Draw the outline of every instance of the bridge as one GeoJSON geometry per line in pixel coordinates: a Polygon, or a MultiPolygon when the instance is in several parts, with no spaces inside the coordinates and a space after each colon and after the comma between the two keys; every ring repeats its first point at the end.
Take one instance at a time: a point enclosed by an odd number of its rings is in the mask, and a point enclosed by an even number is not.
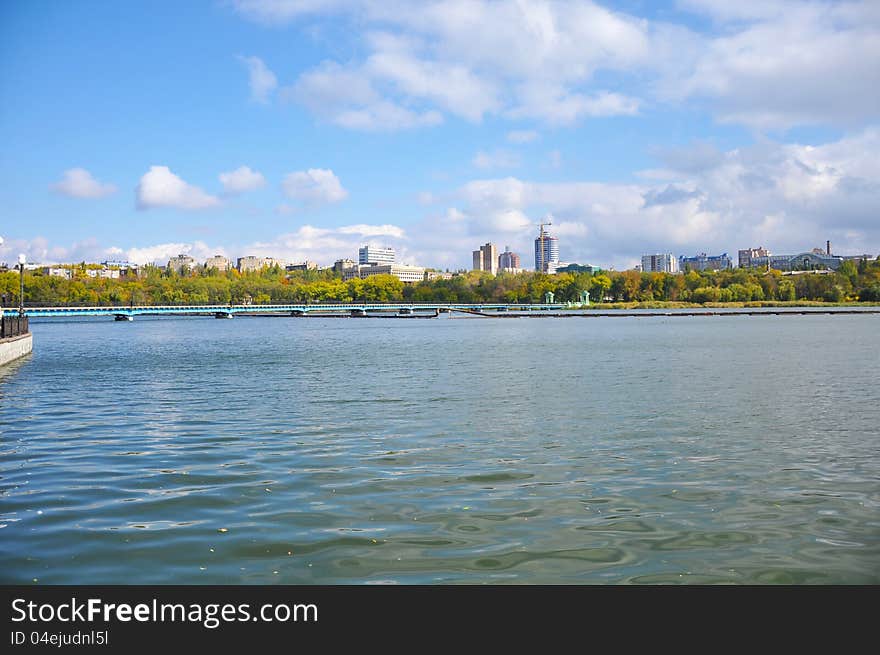
{"type": "Polygon", "coordinates": [[[414,316],[437,315],[442,312],[458,312],[478,314],[518,311],[540,311],[544,312],[563,309],[566,304],[538,304],[518,303],[508,304],[426,303],[330,303],[326,304],[238,305],[176,305],[154,306],[25,307],[25,315],[31,318],[44,318],[90,316],[114,317],[118,320],[131,320],[138,315],[212,315],[218,318],[231,318],[236,315],[278,314],[294,316],[312,316],[346,314],[351,316],[386,315],[414,316]]]}

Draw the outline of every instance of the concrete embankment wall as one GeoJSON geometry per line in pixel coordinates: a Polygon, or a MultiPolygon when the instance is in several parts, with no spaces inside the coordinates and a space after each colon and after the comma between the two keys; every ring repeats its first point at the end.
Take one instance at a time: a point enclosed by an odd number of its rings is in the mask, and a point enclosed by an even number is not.
{"type": "Polygon", "coordinates": [[[33,338],[31,333],[24,335],[0,340],[0,366],[32,352],[33,342],[33,338]]]}

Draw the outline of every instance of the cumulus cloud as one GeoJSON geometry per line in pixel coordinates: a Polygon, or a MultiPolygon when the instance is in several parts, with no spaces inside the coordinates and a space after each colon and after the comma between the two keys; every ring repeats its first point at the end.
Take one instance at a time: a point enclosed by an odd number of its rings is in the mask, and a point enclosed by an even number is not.
{"type": "Polygon", "coordinates": [[[301,202],[307,205],[313,205],[338,202],[348,197],[348,192],[343,188],[339,179],[330,169],[309,169],[305,171],[299,171],[290,173],[283,178],[282,185],[283,191],[290,198],[301,202]]]}
{"type": "Polygon", "coordinates": [[[264,104],[268,103],[270,96],[274,92],[278,85],[277,79],[275,75],[265,64],[259,57],[253,56],[244,57],[240,55],[239,59],[247,66],[249,74],[249,83],[252,100],[259,103],[264,104]]]}
{"type": "Polygon", "coordinates": [[[189,210],[194,210],[214,207],[220,204],[219,199],[208,194],[200,188],[189,184],[176,175],[166,166],[151,166],[149,171],[142,176],[136,190],[136,204],[138,209],[144,209],[166,207],[189,210]]]}
{"type": "MultiPolygon", "coordinates": [[[[751,147],[720,151],[704,143],[696,143],[691,150],[666,151],[665,174],[633,185],[585,181],[560,183],[532,182],[511,177],[470,181],[459,189],[460,209],[455,210],[458,222],[433,217],[419,231],[419,237],[436,239],[435,252],[490,240],[508,242],[518,253],[530,253],[539,218],[551,211],[553,215],[551,232],[560,237],[560,257],[566,261],[580,261],[621,268],[636,264],[641,253],[670,251],[680,255],[701,252],[734,252],[738,249],[763,245],[778,253],[794,253],[820,246],[829,238],[838,252],[851,254],[880,253],[880,224],[875,213],[880,205],[880,162],[873,154],[880,148],[880,129],[872,128],[821,146],[761,142],[751,147]]],[[[466,266],[465,251],[455,261],[466,266]]]]}
{"type": "Polygon", "coordinates": [[[61,194],[77,198],[99,198],[107,196],[113,193],[117,190],[114,185],[102,183],[95,179],[89,171],[83,168],[72,168],[63,173],[62,180],[51,186],[53,190],[61,194]]]}
{"type": "Polygon", "coordinates": [[[218,177],[227,194],[238,194],[258,189],[264,187],[266,183],[264,176],[260,173],[252,170],[247,166],[242,166],[235,170],[221,173],[218,177]]]}
{"type": "Polygon", "coordinates": [[[355,129],[401,129],[440,124],[447,113],[476,123],[488,115],[524,118],[565,126],[596,117],[637,115],[650,100],[671,103],[700,101],[720,120],[763,130],[822,123],[851,129],[874,120],[880,111],[880,13],[872,2],[823,2],[683,0],[660,18],[630,14],[586,1],[493,2],[489,0],[405,2],[377,2],[373,0],[238,0],[233,3],[241,15],[266,25],[285,25],[309,15],[334,14],[350,19],[363,37],[354,50],[363,54],[341,63],[325,62],[300,76],[291,95],[322,119],[355,129]],[[309,92],[332,64],[336,66],[332,104],[310,100],[309,92]],[[626,90],[638,87],[639,98],[626,90]]]}

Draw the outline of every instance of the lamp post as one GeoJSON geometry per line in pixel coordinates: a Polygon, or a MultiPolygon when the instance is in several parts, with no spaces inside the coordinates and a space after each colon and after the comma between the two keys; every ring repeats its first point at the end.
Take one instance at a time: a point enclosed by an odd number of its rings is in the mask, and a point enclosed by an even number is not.
{"type": "Polygon", "coordinates": [[[25,253],[20,253],[18,258],[20,273],[20,283],[19,306],[19,316],[24,316],[24,270],[27,259],[25,253]]]}

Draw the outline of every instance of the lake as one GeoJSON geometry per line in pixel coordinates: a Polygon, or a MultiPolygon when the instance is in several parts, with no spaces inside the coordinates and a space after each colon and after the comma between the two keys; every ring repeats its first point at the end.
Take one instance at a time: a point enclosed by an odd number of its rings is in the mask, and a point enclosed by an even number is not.
{"type": "Polygon", "coordinates": [[[0,370],[0,582],[51,584],[623,583],[878,584],[880,575],[880,315],[493,319],[444,316],[438,319],[352,319],[267,317],[171,318],[33,320],[34,354],[0,370]]]}

